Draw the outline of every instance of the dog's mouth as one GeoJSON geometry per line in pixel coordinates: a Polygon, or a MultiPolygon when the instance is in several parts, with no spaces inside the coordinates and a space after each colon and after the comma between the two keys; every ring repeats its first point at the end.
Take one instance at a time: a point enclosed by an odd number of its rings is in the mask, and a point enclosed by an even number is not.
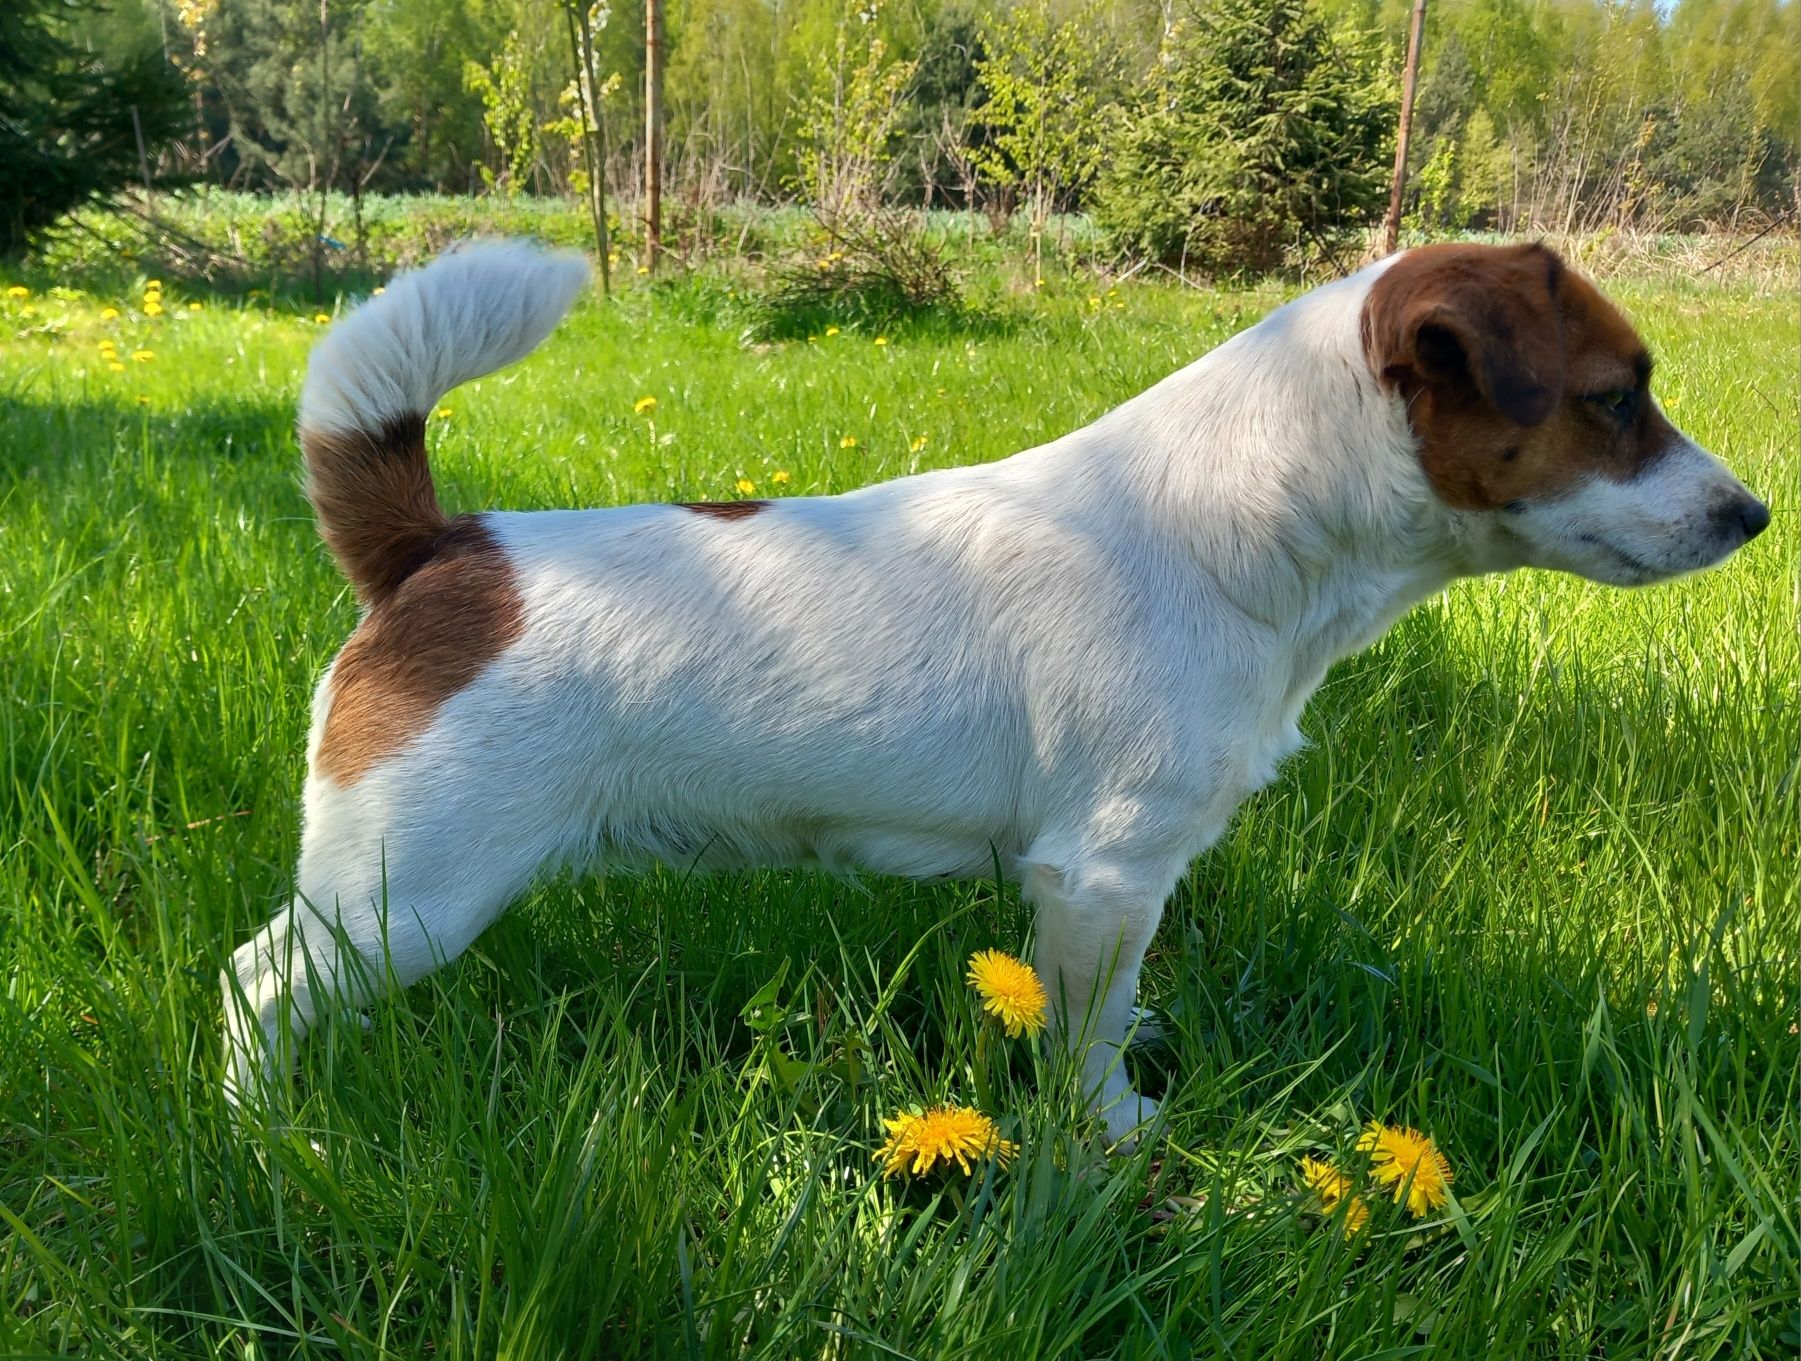
{"type": "Polygon", "coordinates": [[[1674,574],[1668,570],[1655,566],[1593,534],[1582,534],[1577,536],[1578,542],[1599,550],[1615,564],[1627,570],[1636,580],[1625,584],[1646,584],[1674,574]]]}

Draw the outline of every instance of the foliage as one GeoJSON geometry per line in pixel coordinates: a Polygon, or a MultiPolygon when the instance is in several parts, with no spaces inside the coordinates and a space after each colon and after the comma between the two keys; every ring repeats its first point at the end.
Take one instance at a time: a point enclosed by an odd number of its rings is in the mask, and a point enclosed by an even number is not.
{"type": "Polygon", "coordinates": [[[1134,107],[1095,209],[1119,252],[1219,273],[1270,269],[1295,250],[1329,249],[1336,238],[1371,221],[1384,202],[1397,104],[1393,87],[1365,36],[1344,26],[1335,30],[1306,0],[1190,0],[1168,33],[1161,55],[1134,107]]]}
{"type": "Polygon", "coordinates": [[[770,270],[754,332],[767,336],[791,336],[821,330],[828,322],[850,320],[882,325],[916,311],[956,307],[957,277],[939,248],[927,236],[921,212],[890,200],[891,153],[904,95],[915,73],[915,63],[893,60],[874,23],[882,6],[874,1],[843,10],[832,54],[816,71],[814,90],[802,107],[796,187],[821,226],[820,239],[807,250],[770,270]]]}
{"type": "Polygon", "coordinates": [[[129,25],[109,43],[95,39],[115,17],[105,0],[10,0],[0,8],[0,256],[18,252],[72,208],[115,191],[140,176],[139,132],[150,157],[175,133],[182,116],[184,92],[177,72],[165,62],[151,34],[129,25]]]}
{"type": "Polygon", "coordinates": [[[973,142],[970,158],[977,173],[988,185],[1023,195],[1031,217],[1036,282],[1042,282],[1041,242],[1045,223],[1058,203],[1082,192],[1101,170],[1110,138],[1114,107],[1109,98],[1113,81],[1109,52],[1093,40],[1093,22],[1074,17],[1053,25],[1048,0],[1023,0],[982,32],[984,54],[975,61],[985,100],[970,118],[981,137],[973,142]]]}
{"type": "Polygon", "coordinates": [[[530,70],[517,30],[508,32],[490,66],[471,60],[464,67],[464,85],[482,98],[484,124],[503,167],[499,177],[485,165],[481,167],[484,181],[492,187],[498,184],[510,193],[524,186],[538,159],[538,119],[531,100],[530,70]]]}

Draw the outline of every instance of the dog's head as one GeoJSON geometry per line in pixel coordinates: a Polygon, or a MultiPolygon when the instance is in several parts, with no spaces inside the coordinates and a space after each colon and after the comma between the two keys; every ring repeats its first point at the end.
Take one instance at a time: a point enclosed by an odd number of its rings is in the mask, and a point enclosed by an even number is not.
{"type": "Polygon", "coordinates": [[[1440,245],[1409,250],[1377,276],[1364,307],[1362,338],[1376,377],[1404,397],[1426,477],[1438,499],[1476,520],[1495,544],[1497,561],[1561,569],[1613,585],[1641,585],[1717,564],[1767,526],[1770,512],[1721,462],[1670,424],[1650,394],[1651,357],[1630,323],[1596,288],[1543,246],[1440,245]]]}

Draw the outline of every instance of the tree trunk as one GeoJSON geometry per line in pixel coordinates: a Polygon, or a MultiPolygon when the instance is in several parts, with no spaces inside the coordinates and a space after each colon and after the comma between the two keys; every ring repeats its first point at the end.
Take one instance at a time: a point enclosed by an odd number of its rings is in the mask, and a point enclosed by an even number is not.
{"type": "Polygon", "coordinates": [[[1392,254],[1397,247],[1406,177],[1406,169],[1418,71],[1422,46],[1427,0],[1415,0],[1412,16],[1404,73],[1402,99],[1390,201],[1383,232],[1383,255],[1392,254]]]}
{"type": "Polygon", "coordinates": [[[661,223],[662,99],[662,20],[660,0],[646,0],[645,129],[646,160],[645,165],[645,238],[644,265],[647,271],[655,271],[660,247],[661,223]]]}

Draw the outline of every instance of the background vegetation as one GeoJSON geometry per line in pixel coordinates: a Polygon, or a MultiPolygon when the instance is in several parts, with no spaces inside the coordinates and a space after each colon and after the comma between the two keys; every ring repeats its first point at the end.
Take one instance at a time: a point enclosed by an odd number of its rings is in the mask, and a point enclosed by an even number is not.
{"type": "MultiPolygon", "coordinates": [[[[891,205],[980,209],[998,226],[1023,209],[1037,240],[1053,213],[1098,207],[1111,251],[1236,269],[1268,267],[1274,256],[1318,258],[1339,230],[1368,224],[1389,165],[1408,0],[781,0],[667,0],[664,128],[667,231],[677,246],[727,204],[821,199],[818,172],[859,174],[859,192],[891,205]]],[[[185,97],[149,130],[149,174],[162,184],[343,193],[346,209],[315,221],[316,233],[363,250],[362,196],[375,192],[586,194],[578,31],[594,50],[592,94],[605,126],[604,176],[627,253],[642,245],[638,196],[645,154],[643,0],[141,0],[112,0],[104,22],[55,20],[112,79],[150,55],[181,73],[185,97]]],[[[1429,12],[1406,213],[1414,231],[1758,228],[1795,211],[1801,167],[1801,7],[1786,0],[1455,0],[1429,12]]],[[[18,0],[17,15],[62,14],[60,0],[18,0]]],[[[124,104],[157,105],[142,89],[124,104]]]]}

